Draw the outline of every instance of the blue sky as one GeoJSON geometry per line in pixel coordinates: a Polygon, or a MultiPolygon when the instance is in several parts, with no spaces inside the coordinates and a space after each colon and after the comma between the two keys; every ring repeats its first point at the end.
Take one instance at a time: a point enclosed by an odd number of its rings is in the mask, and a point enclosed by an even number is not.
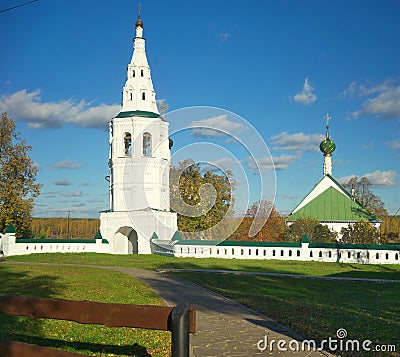
{"type": "MultiPolygon", "coordinates": [[[[142,12],[147,54],[158,99],[163,99],[168,103],[170,111],[191,106],[208,106],[221,108],[237,114],[251,124],[268,146],[276,167],[276,207],[283,213],[289,213],[322,176],[323,158],[317,147],[324,131],[324,114],[329,113],[332,117],[330,134],[337,146],[333,159],[333,176],[339,180],[366,175],[374,185],[374,192],[382,197],[390,214],[394,214],[400,206],[399,184],[400,138],[400,49],[398,45],[400,32],[400,3],[396,0],[303,1],[293,0],[257,1],[143,1],[142,12]]],[[[104,178],[107,174],[108,146],[107,121],[117,114],[126,77],[126,67],[131,58],[136,16],[136,2],[129,0],[110,1],[98,0],[39,0],[28,5],[0,13],[0,111],[7,111],[17,122],[19,131],[32,147],[32,157],[39,168],[38,181],[44,184],[35,209],[35,216],[65,216],[68,209],[75,217],[98,217],[98,211],[108,209],[108,186],[104,178]]],[[[25,2],[2,0],[0,11],[25,2]]],[[[175,141],[175,151],[183,144],[175,141]]],[[[190,138],[181,139],[187,145],[190,138]]]]}

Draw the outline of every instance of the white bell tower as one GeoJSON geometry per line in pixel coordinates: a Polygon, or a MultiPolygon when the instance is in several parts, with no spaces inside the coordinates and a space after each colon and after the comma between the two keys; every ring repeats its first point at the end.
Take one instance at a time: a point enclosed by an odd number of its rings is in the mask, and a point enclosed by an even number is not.
{"type": "Polygon", "coordinates": [[[111,253],[121,254],[138,253],[152,253],[151,239],[170,240],[173,236],[177,229],[177,214],[170,212],[169,185],[170,150],[168,132],[169,123],[163,120],[157,109],[155,94],[145,50],[145,41],[143,37],[143,23],[140,17],[140,4],[139,4],[133,55],[127,70],[127,79],[122,94],[122,105],[120,113],[109,123],[110,134],[109,175],[110,187],[110,210],[100,214],[101,223],[100,228],[102,237],[109,240],[111,247],[111,253]]]}

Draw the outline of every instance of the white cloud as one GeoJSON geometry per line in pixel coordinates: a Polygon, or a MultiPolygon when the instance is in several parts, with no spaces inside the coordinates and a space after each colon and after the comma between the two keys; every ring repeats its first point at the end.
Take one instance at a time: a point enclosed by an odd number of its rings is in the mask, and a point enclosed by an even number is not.
{"type": "Polygon", "coordinates": [[[383,120],[396,119],[400,119],[400,86],[395,84],[395,80],[387,79],[381,83],[374,85],[352,82],[342,94],[342,96],[350,99],[357,98],[365,98],[363,103],[361,104],[361,108],[350,113],[351,118],[358,118],[362,116],[374,116],[378,119],[383,120]]]}
{"type": "Polygon", "coordinates": [[[303,87],[301,91],[295,94],[294,98],[294,101],[300,103],[304,105],[308,105],[316,101],[317,97],[314,92],[314,88],[310,85],[308,78],[306,78],[304,82],[303,87]]]}
{"type": "Polygon", "coordinates": [[[366,177],[371,183],[371,184],[379,186],[395,186],[396,182],[397,172],[394,170],[382,171],[378,170],[371,173],[367,173],[362,176],[366,177]]]}
{"type": "Polygon", "coordinates": [[[225,157],[216,160],[212,162],[205,164],[201,167],[202,172],[210,171],[211,172],[223,172],[227,170],[232,170],[232,168],[236,165],[240,165],[240,161],[233,159],[235,158],[229,157],[225,157]]]}
{"type": "Polygon", "coordinates": [[[341,98],[346,98],[351,99],[363,97],[367,97],[377,93],[382,93],[393,87],[396,82],[396,80],[389,78],[380,83],[376,84],[370,82],[364,81],[360,82],[356,81],[351,82],[348,86],[340,95],[341,98]]]}
{"type": "Polygon", "coordinates": [[[389,148],[393,150],[400,150],[400,140],[398,137],[397,139],[390,141],[386,143],[389,148]]]}
{"type": "Polygon", "coordinates": [[[226,31],[222,31],[218,33],[217,36],[219,38],[220,42],[220,44],[224,43],[230,39],[232,35],[232,32],[226,31]]]}
{"type": "Polygon", "coordinates": [[[83,196],[83,194],[82,190],[77,190],[79,191],[70,192],[66,192],[60,193],[61,196],[66,197],[78,197],[83,196]]]}
{"type": "Polygon", "coordinates": [[[242,129],[243,125],[239,123],[232,121],[228,120],[226,114],[222,115],[216,116],[213,117],[196,121],[193,121],[189,126],[193,128],[192,135],[196,137],[216,137],[223,136],[227,134],[231,134],[236,132],[242,129]]]}
{"type": "Polygon", "coordinates": [[[397,184],[396,180],[397,176],[397,172],[395,170],[391,170],[383,171],[377,170],[371,173],[364,173],[366,174],[360,176],[354,175],[345,176],[338,179],[338,181],[342,184],[348,183],[350,179],[354,178],[355,177],[363,177],[367,178],[372,185],[377,186],[381,186],[385,187],[396,186],[397,184]]]}
{"type": "Polygon", "coordinates": [[[69,186],[73,185],[72,182],[71,182],[68,180],[56,180],[58,181],[54,181],[54,185],[63,186],[69,186]]]}
{"type": "Polygon", "coordinates": [[[81,167],[82,166],[80,163],[72,161],[73,160],[68,159],[66,160],[64,160],[57,162],[52,165],[51,164],[51,168],[56,169],[77,169],[81,167]]]}
{"type": "Polygon", "coordinates": [[[285,150],[297,152],[304,151],[309,151],[313,152],[318,151],[319,145],[324,138],[323,134],[307,134],[300,132],[292,134],[288,134],[287,132],[283,132],[279,134],[270,138],[271,142],[275,146],[271,149],[276,150],[285,150]]]}
{"type": "Polygon", "coordinates": [[[298,155],[282,155],[280,156],[271,156],[273,157],[267,156],[262,158],[256,162],[254,160],[252,157],[248,158],[248,166],[250,169],[265,170],[269,170],[274,169],[279,170],[283,170],[287,169],[289,164],[292,163],[298,159],[298,155]]]}
{"type": "Polygon", "coordinates": [[[356,175],[347,175],[349,176],[345,176],[338,178],[337,179],[338,182],[343,185],[348,183],[352,178],[356,177],[356,175]]]}
{"type": "Polygon", "coordinates": [[[40,94],[40,90],[29,92],[25,89],[9,95],[0,95],[0,112],[7,112],[17,121],[27,122],[29,128],[33,129],[50,128],[59,128],[67,124],[71,124],[80,127],[107,129],[107,122],[117,114],[120,108],[120,105],[112,105],[102,104],[95,106],[83,100],[77,103],[73,102],[71,99],[54,102],[43,102],[40,94]]]}

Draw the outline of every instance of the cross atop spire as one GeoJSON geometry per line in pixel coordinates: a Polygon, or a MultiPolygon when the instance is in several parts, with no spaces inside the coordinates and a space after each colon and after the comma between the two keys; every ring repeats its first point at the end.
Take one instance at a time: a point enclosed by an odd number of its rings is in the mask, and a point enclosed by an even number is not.
{"type": "Polygon", "coordinates": [[[324,118],[325,118],[326,121],[326,125],[329,126],[329,120],[330,120],[333,118],[327,113],[324,118]]]}
{"type": "Polygon", "coordinates": [[[326,122],[326,138],[329,138],[329,121],[333,118],[327,113],[324,118],[326,122]]]}
{"type": "MultiPolygon", "coordinates": [[[[140,16],[141,14],[141,10],[142,4],[140,2],[137,4],[138,10],[138,18],[135,25],[136,25],[136,28],[141,27],[143,30],[143,23],[140,16]]],[[[139,36],[137,37],[142,37],[140,36],[139,36]]]]}

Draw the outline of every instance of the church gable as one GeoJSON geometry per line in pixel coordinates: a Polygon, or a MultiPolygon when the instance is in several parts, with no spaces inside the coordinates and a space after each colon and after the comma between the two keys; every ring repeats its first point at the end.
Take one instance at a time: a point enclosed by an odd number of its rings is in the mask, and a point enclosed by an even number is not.
{"type": "Polygon", "coordinates": [[[322,222],[356,222],[362,220],[372,222],[378,222],[380,220],[368,211],[357,202],[353,200],[349,196],[339,191],[334,187],[330,186],[299,209],[290,214],[286,221],[293,221],[300,218],[314,218],[322,222]]]}
{"type": "Polygon", "coordinates": [[[351,199],[351,196],[345,188],[336,181],[333,177],[329,175],[325,175],[315,186],[313,189],[299,204],[291,213],[291,215],[295,213],[301,209],[325,191],[331,187],[336,190],[341,194],[351,199]]]}

